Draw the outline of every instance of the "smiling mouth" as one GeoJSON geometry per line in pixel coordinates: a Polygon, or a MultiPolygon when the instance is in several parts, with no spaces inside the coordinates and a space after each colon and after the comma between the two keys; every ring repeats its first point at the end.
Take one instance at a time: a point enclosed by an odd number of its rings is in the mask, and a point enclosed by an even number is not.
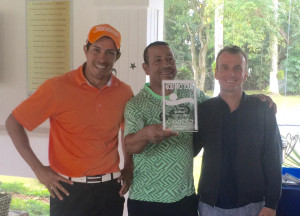
{"type": "Polygon", "coordinates": [[[175,76],[171,73],[162,73],[161,76],[163,78],[169,79],[173,79],[174,77],[175,76]]]}
{"type": "Polygon", "coordinates": [[[107,68],[105,67],[107,66],[99,65],[95,64],[95,67],[100,70],[107,68]]]}
{"type": "Polygon", "coordinates": [[[234,80],[226,80],[226,82],[230,83],[234,83],[236,81],[234,80]]]}
{"type": "Polygon", "coordinates": [[[161,75],[165,76],[169,76],[174,74],[172,73],[161,73],[161,75]]]}
{"type": "Polygon", "coordinates": [[[167,70],[160,73],[162,74],[160,75],[165,76],[169,76],[173,77],[174,75],[173,71],[169,70],[167,70]]]}

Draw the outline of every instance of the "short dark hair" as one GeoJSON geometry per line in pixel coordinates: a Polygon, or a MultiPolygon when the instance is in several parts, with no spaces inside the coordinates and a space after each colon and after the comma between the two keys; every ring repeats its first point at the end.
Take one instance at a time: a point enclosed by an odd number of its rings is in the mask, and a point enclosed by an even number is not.
{"type": "Polygon", "coordinates": [[[230,46],[225,46],[224,48],[220,50],[217,56],[216,61],[216,68],[217,66],[218,60],[221,54],[225,52],[227,52],[231,54],[242,54],[245,59],[246,63],[246,67],[247,69],[248,62],[248,58],[245,52],[239,47],[235,45],[228,45],[230,46]]]}
{"type": "Polygon", "coordinates": [[[152,43],[151,43],[144,49],[144,53],[143,55],[144,59],[144,63],[148,64],[149,63],[149,59],[148,50],[150,47],[161,46],[168,46],[170,45],[166,42],[162,41],[156,41],[152,43]]]}

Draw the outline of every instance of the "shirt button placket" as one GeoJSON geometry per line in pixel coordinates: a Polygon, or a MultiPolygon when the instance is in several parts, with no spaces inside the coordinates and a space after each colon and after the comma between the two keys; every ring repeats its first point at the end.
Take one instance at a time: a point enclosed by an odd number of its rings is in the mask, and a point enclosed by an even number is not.
{"type": "Polygon", "coordinates": [[[102,98],[100,92],[101,91],[98,91],[97,96],[96,105],[99,110],[102,106],[102,98]]]}

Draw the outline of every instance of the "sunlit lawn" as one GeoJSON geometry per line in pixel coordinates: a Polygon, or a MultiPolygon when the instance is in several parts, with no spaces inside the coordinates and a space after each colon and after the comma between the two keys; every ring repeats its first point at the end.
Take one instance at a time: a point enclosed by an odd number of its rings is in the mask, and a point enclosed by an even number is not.
{"type": "Polygon", "coordinates": [[[6,176],[0,175],[0,182],[8,182],[12,183],[17,182],[21,182],[24,186],[25,187],[31,187],[29,188],[33,191],[37,190],[38,191],[42,191],[46,190],[45,186],[41,184],[40,184],[38,180],[34,178],[28,178],[20,177],[10,176],[6,176]]]}
{"type": "MultiPolygon", "coordinates": [[[[268,94],[266,95],[270,96],[277,105],[278,109],[293,108],[300,108],[300,95],[286,96],[282,95],[268,94]]],[[[249,94],[258,94],[262,93],[263,94],[267,94],[263,92],[253,91],[245,91],[249,94]]]]}
{"type": "Polygon", "coordinates": [[[194,173],[193,171],[194,178],[194,182],[196,190],[197,192],[198,185],[200,174],[202,162],[202,152],[200,152],[197,157],[194,158],[194,173]]]}
{"type": "MultiPolygon", "coordinates": [[[[278,108],[278,109],[291,108],[296,108],[296,107],[300,108],[300,95],[295,95],[289,96],[291,95],[286,96],[282,95],[278,95],[267,93],[262,91],[254,90],[250,90],[245,92],[250,95],[253,94],[264,94],[270,96],[274,102],[275,102],[278,108]]],[[[212,91],[207,91],[206,94],[212,97],[213,93],[212,91]]]]}
{"type": "Polygon", "coordinates": [[[39,183],[37,179],[32,178],[28,178],[8,176],[0,176],[0,192],[4,192],[12,194],[12,200],[10,206],[10,210],[19,210],[23,211],[28,212],[30,216],[49,216],[49,193],[45,186],[39,183]]]}

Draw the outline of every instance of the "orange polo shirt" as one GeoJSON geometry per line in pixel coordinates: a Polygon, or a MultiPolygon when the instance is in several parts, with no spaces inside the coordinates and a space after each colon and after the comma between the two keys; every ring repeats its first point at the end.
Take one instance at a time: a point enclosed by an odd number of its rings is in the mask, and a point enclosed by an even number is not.
{"type": "Polygon", "coordinates": [[[75,177],[103,174],[119,171],[118,136],[119,129],[124,122],[123,114],[126,103],[133,95],[132,88],[112,75],[110,81],[104,87],[99,90],[89,85],[83,74],[82,65],[76,70],[71,71],[63,75],[47,80],[27,99],[14,109],[13,114],[16,119],[29,131],[34,129],[48,118],[50,119],[49,150],[49,160],[51,168],[57,172],[68,176],[75,177]]]}

